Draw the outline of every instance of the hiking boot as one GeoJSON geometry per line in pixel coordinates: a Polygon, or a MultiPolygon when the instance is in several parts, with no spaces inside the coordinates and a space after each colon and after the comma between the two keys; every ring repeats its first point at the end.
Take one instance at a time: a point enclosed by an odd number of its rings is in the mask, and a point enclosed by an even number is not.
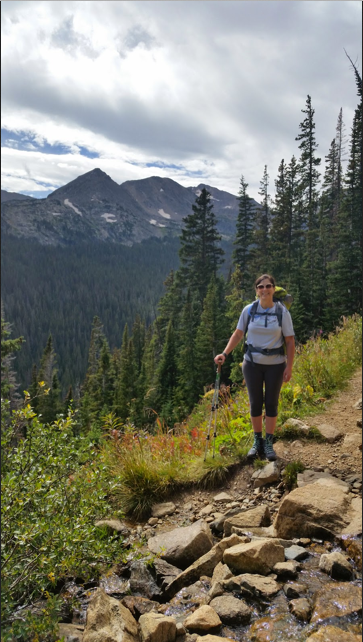
{"type": "Polygon", "coordinates": [[[266,438],[264,444],[264,452],[265,458],[266,458],[270,461],[274,461],[278,458],[273,448],[273,435],[271,434],[266,434],[266,438]]]}
{"type": "Polygon", "coordinates": [[[259,457],[260,459],[264,459],[265,457],[264,446],[264,441],[263,437],[258,435],[255,433],[254,437],[254,441],[252,446],[247,455],[247,457],[251,459],[254,458],[259,457]]]}

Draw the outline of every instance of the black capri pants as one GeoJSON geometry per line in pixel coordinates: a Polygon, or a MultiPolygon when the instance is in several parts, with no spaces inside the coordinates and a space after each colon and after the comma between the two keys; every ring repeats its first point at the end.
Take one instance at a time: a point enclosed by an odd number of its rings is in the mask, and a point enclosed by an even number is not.
{"type": "Polygon", "coordinates": [[[242,369],[248,392],[250,404],[250,412],[252,417],[258,417],[262,415],[263,401],[264,401],[263,388],[265,384],[265,408],[266,416],[272,417],[276,417],[278,413],[278,404],[279,396],[283,380],[283,374],[286,367],[286,361],[280,364],[268,365],[253,363],[245,359],[242,365],[242,369]]]}

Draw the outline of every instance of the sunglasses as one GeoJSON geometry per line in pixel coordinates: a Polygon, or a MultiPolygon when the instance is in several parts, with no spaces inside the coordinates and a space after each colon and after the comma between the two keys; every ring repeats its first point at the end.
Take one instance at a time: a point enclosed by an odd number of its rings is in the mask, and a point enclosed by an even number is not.
{"type": "Polygon", "coordinates": [[[265,289],[270,289],[275,286],[271,285],[273,284],[261,285],[262,284],[258,285],[257,284],[256,289],[257,289],[261,290],[267,288],[265,289]]]}

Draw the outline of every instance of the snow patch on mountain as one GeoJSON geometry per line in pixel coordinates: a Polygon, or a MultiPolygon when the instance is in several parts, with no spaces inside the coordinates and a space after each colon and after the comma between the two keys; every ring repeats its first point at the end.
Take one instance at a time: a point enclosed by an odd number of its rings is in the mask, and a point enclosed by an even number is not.
{"type": "Polygon", "coordinates": [[[117,222],[117,220],[114,214],[110,213],[105,213],[101,215],[101,217],[105,218],[106,222],[111,223],[117,222]]]}
{"type": "Polygon", "coordinates": [[[75,212],[81,216],[83,216],[80,210],[78,210],[78,208],[72,204],[72,202],[68,199],[64,199],[64,204],[72,208],[75,212]]]}
{"type": "Polygon", "coordinates": [[[171,215],[165,212],[164,211],[163,209],[159,209],[158,212],[161,216],[167,219],[170,219],[171,217],[171,215]]]}

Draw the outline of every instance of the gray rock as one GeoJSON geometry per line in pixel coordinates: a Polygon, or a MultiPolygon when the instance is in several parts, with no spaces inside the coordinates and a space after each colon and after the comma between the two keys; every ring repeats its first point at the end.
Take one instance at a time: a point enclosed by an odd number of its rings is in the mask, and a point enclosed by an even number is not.
{"type": "Polygon", "coordinates": [[[119,520],[115,519],[103,519],[95,522],[95,526],[100,527],[105,526],[112,530],[117,532],[125,536],[127,536],[130,534],[130,530],[119,520]]]}
{"type": "Polygon", "coordinates": [[[271,522],[271,517],[269,509],[267,505],[261,505],[255,508],[238,513],[232,517],[228,517],[224,522],[224,536],[229,536],[232,532],[232,528],[241,529],[249,527],[261,527],[270,526],[271,522]]]}
{"type": "Polygon", "coordinates": [[[131,563],[130,589],[131,589],[132,593],[137,594],[152,600],[161,596],[162,592],[158,586],[146,564],[141,560],[136,560],[131,563]]]}
{"type": "Polygon", "coordinates": [[[288,427],[299,428],[297,429],[301,430],[302,434],[306,434],[309,430],[309,426],[302,421],[294,418],[290,418],[283,424],[283,428],[288,427]]]}
{"type": "Polygon", "coordinates": [[[117,600],[111,597],[107,596],[103,589],[97,589],[89,602],[86,619],[86,625],[82,642],[99,642],[102,640],[107,640],[107,642],[139,642],[138,625],[135,619],[127,608],[126,608],[117,600]]]}
{"type": "Polygon", "coordinates": [[[304,548],[300,546],[294,545],[284,549],[285,557],[288,560],[300,561],[308,557],[309,556],[309,552],[304,548]]]}
{"type": "Polygon", "coordinates": [[[172,515],[175,512],[176,508],[175,504],[172,502],[166,502],[168,503],[164,503],[154,504],[152,507],[152,517],[157,518],[161,518],[168,515],[172,515]]]}
{"type": "Polygon", "coordinates": [[[277,574],[278,577],[295,578],[300,568],[300,564],[294,560],[289,560],[289,561],[278,563],[273,567],[273,572],[277,574]]]}
{"type": "Polygon", "coordinates": [[[199,520],[190,526],[175,529],[152,538],[148,540],[148,548],[155,554],[160,555],[161,558],[179,568],[184,569],[198,559],[212,548],[213,544],[213,538],[209,526],[203,520],[199,520]]]}
{"type": "Polygon", "coordinates": [[[229,567],[233,571],[240,573],[257,573],[263,575],[268,575],[277,562],[281,562],[285,560],[284,549],[281,545],[277,544],[272,540],[265,539],[237,545],[227,549],[224,553],[223,560],[229,567]]]}
{"type": "Polygon", "coordinates": [[[242,600],[229,595],[224,595],[219,597],[215,597],[210,603],[210,605],[217,613],[224,624],[236,625],[239,624],[245,624],[250,621],[252,612],[246,603],[242,600]]]}
{"type": "Polygon", "coordinates": [[[307,469],[301,473],[297,473],[297,486],[302,487],[316,482],[321,479],[329,479],[333,481],[337,484],[343,487],[348,488],[347,483],[343,481],[338,478],[333,476],[329,473],[321,471],[318,471],[307,469]]]}
{"type": "Polygon", "coordinates": [[[344,433],[330,424],[321,424],[317,426],[317,429],[320,433],[326,440],[328,443],[332,443],[336,441],[342,437],[344,433]]]}
{"type": "Polygon", "coordinates": [[[306,593],[307,589],[306,585],[297,583],[288,583],[284,585],[283,590],[285,594],[288,599],[293,599],[300,598],[302,594],[306,593]]]}
{"type": "Polygon", "coordinates": [[[268,484],[276,482],[280,480],[280,475],[281,465],[278,461],[268,463],[265,467],[254,472],[252,476],[254,487],[255,488],[261,487],[268,484]]]}
{"type": "Polygon", "coordinates": [[[354,409],[358,410],[362,410],[362,396],[353,406],[354,409]]]}
{"type": "Polygon", "coordinates": [[[153,565],[155,570],[157,583],[161,588],[164,591],[171,582],[181,573],[181,569],[174,566],[159,558],[154,558],[153,565]]]}
{"type": "Polygon", "coordinates": [[[322,570],[332,577],[333,579],[351,581],[354,577],[354,573],[352,565],[348,561],[345,556],[338,552],[335,552],[327,554],[322,554],[320,558],[319,567],[322,570]]]}
{"type": "Polygon", "coordinates": [[[225,589],[233,591],[238,590],[239,587],[243,595],[250,597],[255,596],[269,599],[277,594],[281,587],[273,578],[255,574],[251,574],[245,573],[220,582],[225,589]]]}
{"type": "Polygon", "coordinates": [[[233,498],[228,494],[224,492],[221,492],[213,498],[214,502],[227,502],[232,501],[233,498]]]}

